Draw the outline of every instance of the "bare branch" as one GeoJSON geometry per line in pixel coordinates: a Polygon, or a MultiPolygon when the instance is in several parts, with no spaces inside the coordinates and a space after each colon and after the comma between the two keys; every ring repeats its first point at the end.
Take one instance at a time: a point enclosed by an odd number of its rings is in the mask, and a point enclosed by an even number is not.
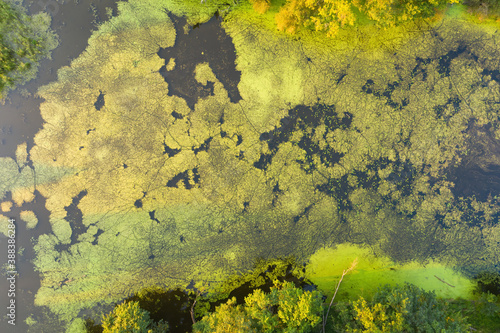
{"type": "Polygon", "coordinates": [[[350,267],[346,270],[344,270],[342,275],[338,283],[334,294],[329,305],[326,315],[323,318],[323,333],[325,333],[326,327],[326,322],[331,308],[336,295],[338,291],[340,285],[345,275],[355,268],[358,262],[357,257],[352,263],[350,267]]]}
{"type": "Polygon", "coordinates": [[[197,322],[196,321],[194,315],[194,308],[198,298],[200,296],[200,292],[198,292],[192,305],[190,311],[191,318],[193,325],[197,322]]]}

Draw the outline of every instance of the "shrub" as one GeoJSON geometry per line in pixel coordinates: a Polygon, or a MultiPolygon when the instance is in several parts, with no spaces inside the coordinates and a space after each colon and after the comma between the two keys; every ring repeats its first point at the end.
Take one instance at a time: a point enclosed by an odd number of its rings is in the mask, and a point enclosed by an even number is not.
{"type": "Polygon", "coordinates": [[[202,320],[193,326],[195,332],[201,333],[244,332],[287,332],[306,333],[318,329],[321,320],[322,304],[321,294],[316,291],[305,291],[295,287],[293,283],[288,282],[280,283],[277,280],[269,293],[264,293],[261,289],[256,290],[250,295],[246,297],[244,305],[237,305],[235,297],[216,308],[215,312],[205,315],[202,320]]]}
{"type": "Polygon", "coordinates": [[[103,317],[102,327],[103,329],[103,333],[153,333],[168,332],[168,325],[162,321],[156,324],[151,320],[149,312],[140,308],[138,302],[134,301],[135,302],[126,302],[119,305],[109,314],[103,317]]]}
{"type": "Polygon", "coordinates": [[[429,332],[451,332],[456,333],[468,331],[469,326],[459,314],[451,314],[448,305],[445,301],[437,299],[434,292],[427,292],[411,284],[401,286],[392,287],[387,285],[379,289],[370,303],[361,297],[357,301],[353,301],[337,306],[337,312],[333,319],[335,330],[345,332],[416,332],[420,333],[429,332]]]}
{"type": "Polygon", "coordinates": [[[249,0],[251,4],[252,4],[255,11],[261,14],[264,14],[270,7],[270,0],[249,0]]]}

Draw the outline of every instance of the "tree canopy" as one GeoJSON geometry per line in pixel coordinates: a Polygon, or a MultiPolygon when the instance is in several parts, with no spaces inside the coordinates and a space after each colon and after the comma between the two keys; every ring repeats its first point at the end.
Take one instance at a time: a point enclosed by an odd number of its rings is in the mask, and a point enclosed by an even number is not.
{"type": "Polygon", "coordinates": [[[305,0],[288,0],[275,17],[278,30],[294,33],[301,27],[307,27],[312,28],[317,31],[324,31],[328,36],[332,37],[336,35],[341,27],[352,26],[364,16],[382,26],[393,26],[399,23],[418,18],[434,16],[436,9],[441,8],[447,4],[459,3],[459,0],[327,0],[323,1],[305,0]]]}
{"type": "MultiPolygon", "coordinates": [[[[482,332],[493,332],[498,325],[499,297],[489,293],[483,293],[476,301],[454,300],[448,301],[437,297],[435,293],[426,291],[412,284],[397,285],[393,286],[387,285],[380,287],[373,297],[368,300],[361,296],[349,300],[333,303],[332,312],[326,312],[329,304],[323,303],[324,295],[318,291],[306,291],[289,281],[281,282],[276,280],[268,293],[259,287],[245,297],[244,302],[238,301],[236,297],[226,298],[225,302],[209,311],[205,310],[203,316],[192,314],[193,327],[175,330],[170,326],[170,330],[197,333],[302,333],[315,332],[378,333],[385,332],[389,333],[408,332],[418,333],[449,332],[458,333],[472,330],[471,324],[482,332]],[[325,326],[321,329],[322,317],[325,321],[325,326]],[[195,317],[200,319],[195,323],[195,317]]],[[[141,307],[138,301],[127,301],[116,306],[112,312],[103,318],[102,326],[87,327],[87,332],[93,332],[102,327],[104,333],[115,332],[159,333],[169,331],[169,320],[152,320],[148,311],[141,307]]],[[[189,310],[185,305],[170,310],[178,315],[189,310]]],[[[194,302],[192,309],[200,303],[194,302]]]]}
{"type": "Polygon", "coordinates": [[[22,84],[35,77],[39,61],[45,57],[49,56],[49,52],[57,46],[57,40],[54,33],[50,29],[50,17],[44,13],[40,13],[31,17],[27,15],[22,7],[14,2],[6,0],[0,0],[0,98],[3,98],[7,91],[14,88],[18,84],[22,84]]]}
{"type": "Polygon", "coordinates": [[[252,294],[246,297],[244,305],[237,305],[235,298],[230,299],[227,303],[220,305],[215,312],[208,314],[200,321],[194,325],[194,332],[200,333],[219,332],[293,332],[302,333],[311,332],[317,327],[321,320],[322,306],[321,294],[317,291],[305,291],[295,287],[293,283],[275,281],[275,285],[268,294],[259,289],[255,290],[252,294]]]}
{"type": "Polygon", "coordinates": [[[149,312],[139,307],[139,302],[128,302],[118,305],[111,313],[106,316],[104,316],[102,325],[104,333],[124,333],[128,332],[143,333],[153,333],[168,332],[168,325],[161,321],[158,323],[154,323],[150,318],[149,312]]]}
{"type": "Polygon", "coordinates": [[[395,332],[468,332],[469,326],[459,314],[450,312],[447,301],[436,298],[435,293],[429,292],[410,284],[405,285],[396,287],[385,285],[375,294],[372,300],[368,302],[362,297],[347,304],[341,304],[338,308],[338,317],[333,321],[335,325],[334,332],[395,332]]]}

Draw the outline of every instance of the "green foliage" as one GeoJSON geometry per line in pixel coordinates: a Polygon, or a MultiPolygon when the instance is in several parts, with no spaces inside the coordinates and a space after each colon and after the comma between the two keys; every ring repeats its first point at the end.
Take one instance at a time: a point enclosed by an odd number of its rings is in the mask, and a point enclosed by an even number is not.
{"type": "Polygon", "coordinates": [[[271,1],[269,0],[249,0],[253,7],[255,11],[256,11],[261,14],[264,14],[270,7],[271,1]]]}
{"type": "Polygon", "coordinates": [[[33,78],[36,74],[36,69],[40,60],[48,56],[50,51],[57,46],[56,38],[53,32],[49,30],[50,22],[49,15],[41,13],[31,17],[25,14],[25,10],[15,1],[4,0],[0,0],[0,98],[4,97],[5,93],[17,84],[22,84],[33,78]]]}
{"type": "Polygon", "coordinates": [[[85,324],[85,320],[81,318],[77,318],[73,320],[69,326],[66,331],[66,333],[87,333],[86,325],[85,324]]]}
{"type": "Polygon", "coordinates": [[[230,299],[227,303],[220,305],[214,312],[207,315],[193,326],[194,332],[204,333],[215,332],[219,333],[226,332],[298,332],[302,333],[311,332],[316,328],[320,322],[322,310],[321,303],[321,294],[316,291],[303,291],[289,282],[280,283],[276,281],[270,292],[265,294],[260,288],[245,298],[245,305],[237,305],[235,298],[230,299]]]}
{"type": "Polygon", "coordinates": [[[160,1],[154,0],[153,2],[161,3],[162,6],[178,16],[186,16],[188,23],[192,25],[199,23],[205,22],[211,18],[216,12],[223,15],[238,6],[241,0],[164,0],[160,1]]]}
{"type": "Polygon", "coordinates": [[[276,21],[278,29],[293,33],[302,27],[308,27],[318,31],[325,31],[328,36],[333,37],[338,33],[339,29],[345,26],[353,26],[360,17],[364,16],[382,26],[393,26],[399,23],[420,18],[425,18],[433,16],[437,8],[441,8],[447,4],[458,3],[459,0],[347,0],[328,0],[322,1],[300,0],[287,0],[286,4],[282,7],[276,17],[276,21]]]}
{"type": "Polygon", "coordinates": [[[102,328],[103,326],[103,333],[154,333],[167,332],[168,326],[166,323],[162,322],[155,324],[150,318],[149,312],[140,308],[138,302],[127,302],[119,305],[109,314],[103,317],[102,328]]]}
{"type": "Polygon", "coordinates": [[[299,270],[296,260],[292,256],[284,259],[271,259],[267,260],[261,259],[257,260],[255,265],[253,268],[242,274],[234,274],[226,278],[223,282],[216,286],[211,286],[209,294],[204,297],[212,302],[221,299],[226,299],[229,297],[230,293],[244,285],[248,286],[248,290],[252,291],[253,289],[262,288],[268,288],[272,286],[275,280],[284,281],[289,281],[294,280],[299,281],[303,276],[299,270]]]}
{"type": "Polygon", "coordinates": [[[476,278],[478,284],[478,288],[480,292],[484,292],[491,293],[496,295],[500,295],[500,273],[496,272],[485,271],[478,274],[476,278]]]}
{"type": "Polygon", "coordinates": [[[472,300],[457,299],[450,302],[450,306],[454,311],[459,312],[466,316],[474,331],[485,333],[494,333],[500,331],[500,297],[489,293],[481,293],[477,300],[472,300]]]}
{"type": "Polygon", "coordinates": [[[175,332],[190,332],[192,323],[190,312],[191,306],[195,300],[194,292],[180,289],[168,290],[155,286],[142,289],[126,301],[137,301],[142,309],[148,311],[152,320],[156,322],[163,321],[167,323],[170,329],[175,332]]]}
{"type": "Polygon", "coordinates": [[[333,320],[335,329],[344,332],[423,332],[445,332],[456,333],[468,331],[468,326],[463,318],[457,313],[451,313],[448,304],[444,301],[436,298],[435,293],[425,291],[411,284],[406,284],[402,286],[391,287],[387,285],[379,289],[370,302],[361,297],[356,301],[352,301],[339,305],[333,320]]]}

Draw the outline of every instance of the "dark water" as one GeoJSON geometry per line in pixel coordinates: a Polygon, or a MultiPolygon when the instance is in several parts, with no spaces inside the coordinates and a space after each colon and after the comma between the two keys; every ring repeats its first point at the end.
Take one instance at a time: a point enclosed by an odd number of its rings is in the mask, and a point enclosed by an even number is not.
{"type": "MultiPolygon", "coordinates": [[[[9,157],[14,158],[17,145],[27,142],[28,151],[33,147],[33,139],[38,130],[42,128],[43,121],[38,110],[43,100],[34,96],[38,88],[57,79],[57,70],[63,66],[69,65],[87,46],[87,41],[97,24],[106,20],[106,7],[110,7],[116,16],[116,0],[81,0],[71,1],[67,0],[60,3],[50,0],[46,1],[36,0],[34,1],[25,1],[24,5],[31,14],[43,11],[51,15],[52,19],[52,28],[58,35],[60,44],[52,53],[52,59],[42,61],[39,70],[38,77],[32,81],[10,93],[4,105],[0,105],[0,157],[9,157]]],[[[64,332],[63,328],[46,308],[34,307],[34,297],[40,286],[40,278],[31,261],[34,257],[32,240],[43,234],[52,233],[49,221],[50,213],[45,207],[45,198],[36,191],[34,200],[19,207],[13,206],[10,212],[5,215],[16,220],[16,242],[17,248],[24,248],[23,256],[17,256],[16,303],[16,326],[8,324],[6,314],[8,286],[6,279],[2,276],[0,280],[0,308],[2,309],[0,319],[0,332],[7,332],[26,333],[30,327],[24,322],[30,315],[41,323],[36,328],[37,332],[64,332]],[[19,215],[22,210],[29,210],[34,211],[39,221],[38,225],[33,229],[27,230],[19,215]]],[[[2,257],[0,264],[6,263],[7,242],[3,237],[0,241],[2,257]]],[[[11,201],[10,192],[3,201],[11,201]]],[[[32,166],[28,156],[28,167],[32,166]]]]}
{"type": "Polygon", "coordinates": [[[500,140],[495,139],[490,125],[484,126],[477,126],[473,120],[468,128],[469,140],[470,152],[462,157],[461,163],[452,166],[449,171],[449,179],[455,183],[453,191],[456,197],[474,197],[481,201],[485,201],[490,198],[500,195],[500,166],[498,158],[500,155],[500,140]]]}
{"type": "Polygon", "coordinates": [[[175,68],[168,72],[165,65],[159,71],[169,85],[169,96],[175,95],[184,99],[192,110],[198,98],[202,98],[213,94],[214,82],[208,82],[205,86],[195,80],[195,70],[197,65],[204,62],[208,62],[215,75],[227,91],[231,102],[236,103],[242,99],[237,88],[241,73],[235,69],[236,53],[231,39],[220,26],[219,17],[214,17],[206,23],[197,26],[187,34],[183,33],[186,19],[175,17],[169,13],[170,18],[174,23],[176,34],[176,41],[174,47],[160,48],[158,55],[165,60],[165,64],[169,63],[170,59],[175,59],[175,68]]]}

